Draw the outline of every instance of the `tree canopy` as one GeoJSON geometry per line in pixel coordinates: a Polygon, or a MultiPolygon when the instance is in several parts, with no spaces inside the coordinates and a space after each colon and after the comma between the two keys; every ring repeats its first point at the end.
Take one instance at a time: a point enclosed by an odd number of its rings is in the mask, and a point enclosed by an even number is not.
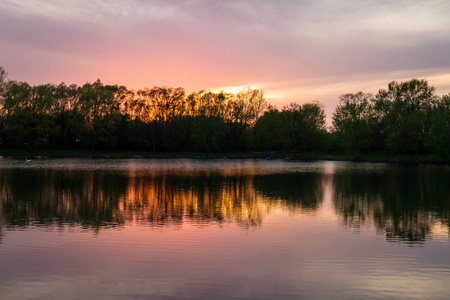
{"type": "Polygon", "coordinates": [[[361,153],[376,151],[392,152],[399,156],[406,154],[434,154],[447,161],[450,152],[450,94],[440,96],[435,94],[435,89],[425,79],[413,79],[403,82],[392,81],[375,95],[362,92],[342,94],[339,98],[339,102],[332,115],[332,128],[326,130],[326,118],[323,105],[315,101],[300,104],[294,102],[280,110],[267,102],[263,90],[247,88],[235,93],[204,91],[188,93],[181,87],[158,86],[134,90],[118,85],[105,85],[100,80],[82,85],[50,84],[33,86],[25,82],[8,80],[6,70],[0,66],[0,147],[76,149],[111,149],[157,151],[205,151],[209,156],[212,152],[227,151],[282,151],[288,154],[293,153],[311,154],[316,152],[335,151],[353,153],[357,159],[361,153]]]}

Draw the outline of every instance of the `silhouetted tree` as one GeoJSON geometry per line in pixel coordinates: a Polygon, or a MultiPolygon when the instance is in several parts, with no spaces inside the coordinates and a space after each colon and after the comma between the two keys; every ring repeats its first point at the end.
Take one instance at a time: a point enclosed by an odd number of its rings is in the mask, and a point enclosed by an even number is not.
{"type": "Polygon", "coordinates": [[[55,111],[56,101],[49,86],[43,85],[32,87],[26,83],[10,81],[3,96],[2,113],[5,124],[4,129],[4,135],[7,143],[17,146],[29,145],[32,149],[37,145],[47,144],[49,139],[52,135],[56,135],[60,127],[56,126],[52,115],[55,111]]]}
{"type": "Polygon", "coordinates": [[[332,122],[335,130],[339,136],[342,144],[351,149],[358,158],[361,149],[367,148],[372,142],[372,133],[374,129],[375,119],[375,113],[372,105],[373,97],[371,94],[366,94],[362,92],[359,92],[355,94],[345,94],[340,96],[340,102],[332,116],[332,122]]]}
{"type": "Polygon", "coordinates": [[[426,142],[430,149],[440,156],[445,160],[449,159],[450,153],[450,94],[442,96],[442,98],[434,104],[429,114],[430,124],[430,130],[426,139],[426,142]]]}
{"type": "Polygon", "coordinates": [[[324,135],[325,131],[326,119],[325,113],[323,107],[317,102],[312,102],[301,105],[292,103],[282,111],[284,135],[287,136],[287,148],[291,151],[300,151],[305,152],[309,151],[313,152],[316,148],[320,146],[321,139],[324,135]]]}
{"type": "Polygon", "coordinates": [[[277,109],[271,106],[257,121],[254,128],[253,127],[254,132],[256,149],[261,150],[267,151],[274,150],[283,150],[286,140],[285,132],[283,130],[283,122],[282,113],[277,109]]]}
{"type": "Polygon", "coordinates": [[[194,145],[194,149],[200,151],[206,151],[209,158],[211,153],[218,150],[224,136],[226,125],[223,119],[219,117],[211,116],[207,116],[201,115],[194,119],[192,126],[192,132],[191,138],[194,145]]]}
{"type": "Polygon", "coordinates": [[[115,102],[113,93],[109,90],[98,80],[93,83],[87,83],[80,88],[78,92],[78,104],[76,109],[79,117],[74,119],[75,123],[73,126],[79,125],[79,129],[76,133],[78,139],[86,145],[91,147],[94,152],[97,146],[104,147],[114,146],[117,142],[117,133],[120,122],[119,107],[119,103],[115,102]],[[83,122],[80,124],[75,124],[79,122],[83,122]]]}
{"type": "Polygon", "coordinates": [[[399,83],[394,81],[388,84],[388,90],[380,90],[375,99],[375,109],[380,117],[385,128],[387,138],[386,142],[387,148],[399,155],[401,153],[418,153],[424,149],[424,140],[427,129],[427,113],[431,106],[432,102],[435,97],[434,92],[434,87],[428,85],[426,80],[412,79],[409,81],[399,83]]]}

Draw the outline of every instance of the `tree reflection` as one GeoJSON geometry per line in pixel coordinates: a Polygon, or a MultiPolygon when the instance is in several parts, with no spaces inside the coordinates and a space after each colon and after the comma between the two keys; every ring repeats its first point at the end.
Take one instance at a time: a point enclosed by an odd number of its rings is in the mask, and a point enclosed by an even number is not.
{"type": "Polygon", "coordinates": [[[117,212],[120,200],[120,196],[126,185],[125,179],[106,173],[83,171],[75,174],[49,170],[3,170],[0,174],[0,179],[2,210],[7,226],[18,226],[60,224],[81,225],[85,227],[113,226],[124,221],[117,212]]]}
{"type": "Polygon", "coordinates": [[[292,174],[288,173],[286,174],[277,174],[262,176],[256,176],[254,181],[257,190],[261,192],[263,196],[267,198],[286,201],[286,205],[300,208],[304,212],[313,212],[319,209],[323,199],[323,195],[324,175],[320,173],[296,173],[292,174]]]}
{"type": "Polygon", "coordinates": [[[217,174],[201,174],[194,176],[181,176],[161,174],[154,172],[144,176],[131,178],[125,193],[123,211],[128,215],[128,219],[132,216],[136,221],[145,222],[153,226],[164,225],[168,223],[178,224],[186,220],[194,223],[235,221],[243,225],[255,225],[260,224],[265,211],[270,210],[270,204],[262,202],[255,192],[250,177],[240,176],[223,177],[217,174]]]}
{"type": "Polygon", "coordinates": [[[385,233],[388,240],[399,241],[410,243],[422,243],[432,231],[433,226],[445,225],[449,229],[449,214],[450,210],[448,199],[450,188],[445,179],[445,169],[434,166],[390,166],[381,172],[354,171],[346,171],[335,174],[333,178],[334,196],[334,205],[344,224],[358,228],[364,225],[374,225],[381,232],[385,233]]]}
{"type": "Polygon", "coordinates": [[[2,169],[0,173],[0,191],[1,213],[5,226],[11,228],[34,226],[80,226],[97,231],[101,228],[123,226],[128,222],[154,227],[163,226],[178,226],[186,222],[198,224],[234,222],[244,227],[260,226],[265,216],[281,205],[290,210],[314,211],[318,209],[323,195],[322,189],[321,175],[315,174],[252,175],[236,173],[226,174],[208,171],[178,174],[157,170],[150,170],[137,174],[129,171],[79,170],[27,169],[2,169]]]}

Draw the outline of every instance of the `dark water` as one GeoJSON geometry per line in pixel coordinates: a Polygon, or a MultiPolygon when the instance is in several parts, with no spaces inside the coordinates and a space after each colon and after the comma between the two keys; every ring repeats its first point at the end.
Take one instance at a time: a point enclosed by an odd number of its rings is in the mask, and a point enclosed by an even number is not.
{"type": "Polygon", "coordinates": [[[0,165],[0,299],[337,299],[450,299],[450,168],[443,166],[404,166],[384,164],[335,162],[300,163],[295,162],[246,160],[104,160],[36,159],[31,162],[2,158],[0,165]]]}

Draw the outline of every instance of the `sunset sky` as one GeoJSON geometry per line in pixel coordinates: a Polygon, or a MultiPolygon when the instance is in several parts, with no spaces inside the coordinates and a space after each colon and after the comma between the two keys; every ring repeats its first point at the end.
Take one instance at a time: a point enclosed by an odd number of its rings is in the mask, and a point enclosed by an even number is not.
{"type": "Polygon", "coordinates": [[[199,90],[232,90],[238,87],[264,88],[269,102],[281,108],[290,102],[302,103],[317,100],[325,104],[328,120],[336,105],[340,94],[361,91],[375,93],[393,80],[402,81],[414,78],[424,78],[437,88],[438,94],[450,92],[450,1],[382,0],[331,0],[267,1],[147,0],[88,0],[0,0],[0,65],[7,70],[10,78],[35,84],[63,82],[81,84],[99,79],[108,84],[117,84],[136,89],[164,85],[185,88],[188,93],[199,90]]]}

